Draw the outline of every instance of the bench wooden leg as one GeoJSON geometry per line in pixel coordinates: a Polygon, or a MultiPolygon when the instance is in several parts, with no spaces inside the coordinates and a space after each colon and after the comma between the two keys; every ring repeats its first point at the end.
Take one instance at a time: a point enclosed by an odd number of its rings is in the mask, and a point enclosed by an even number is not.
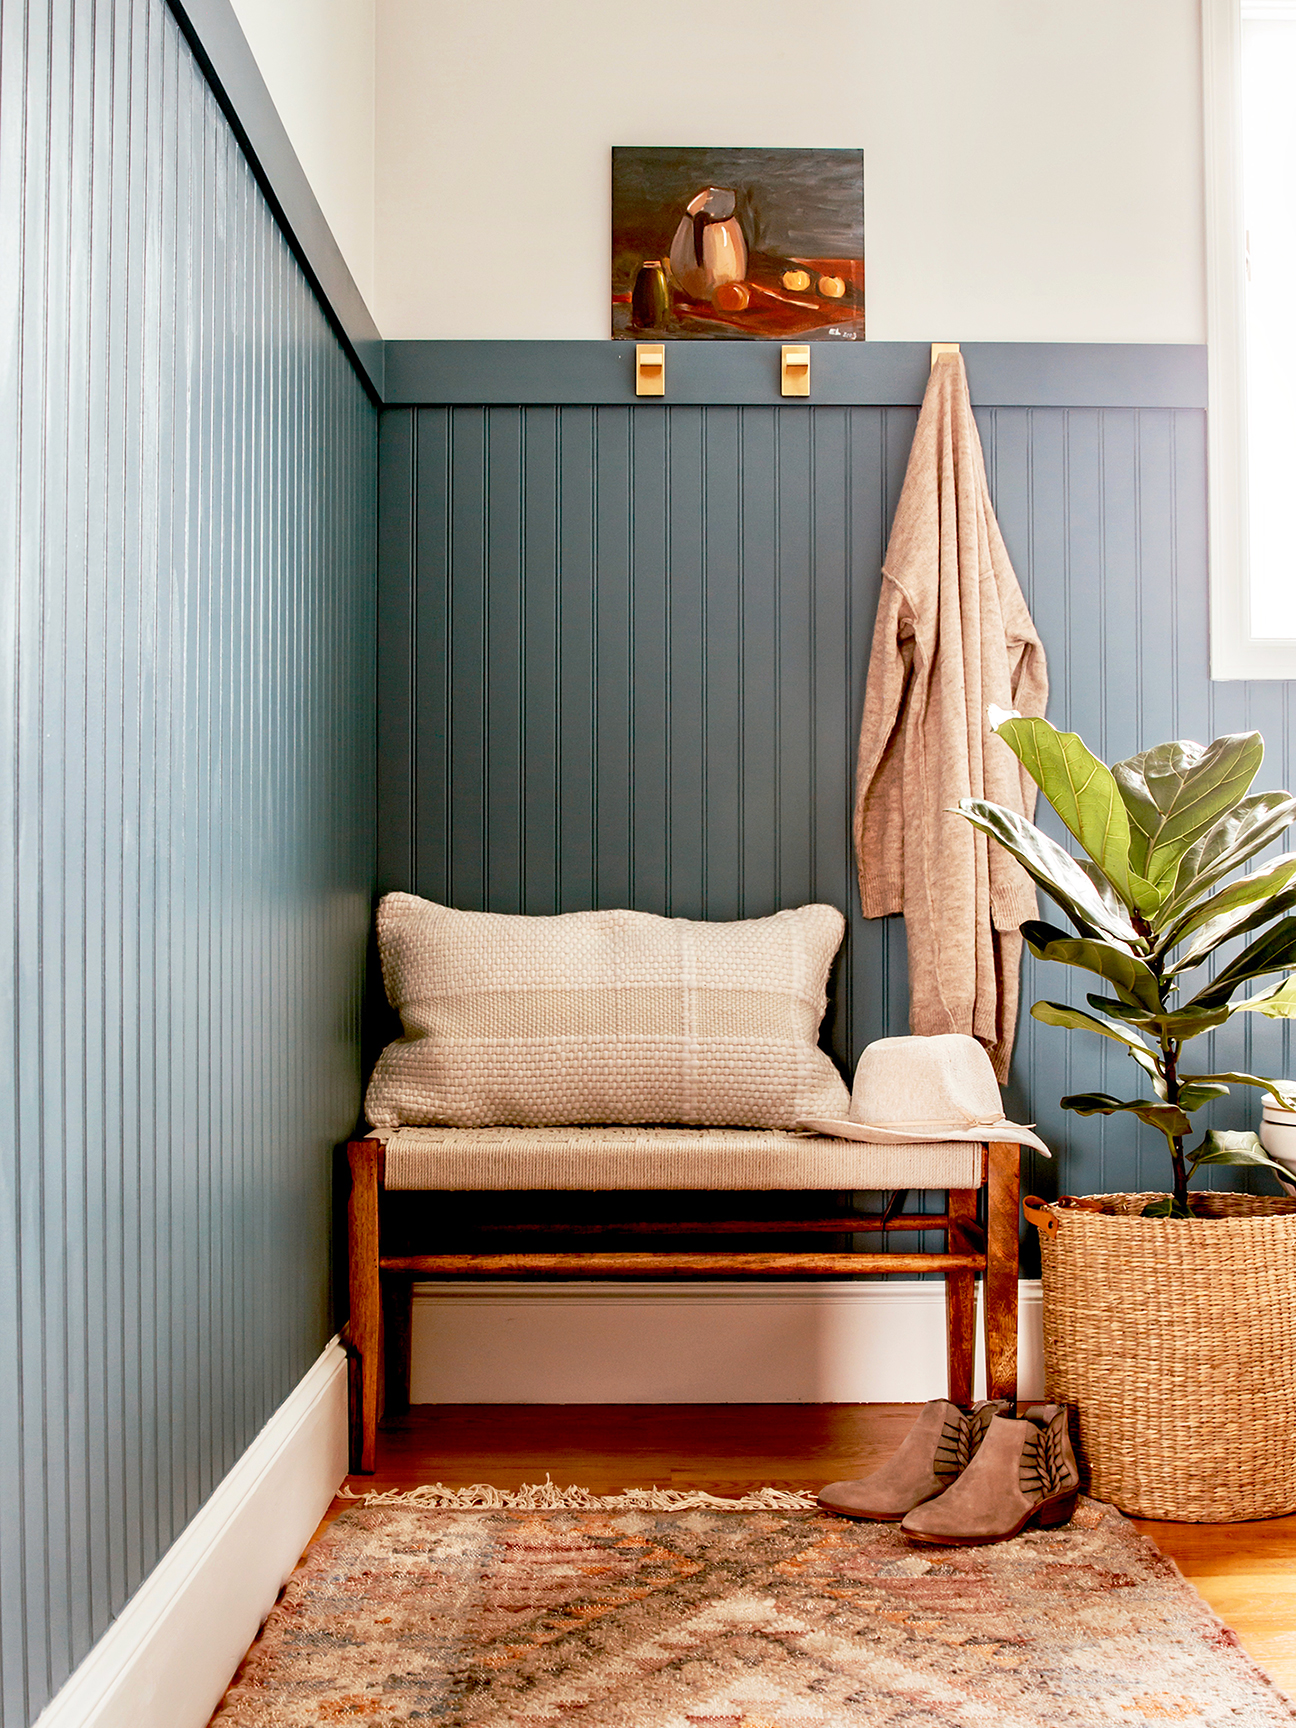
{"type": "Polygon", "coordinates": [[[351,1171],[351,1189],[348,1206],[350,1338],[360,1362],[360,1418],[359,1471],[372,1474],[376,1467],[376,1439],[381,1393],[382,1319],[379,1265],[379,1172],[383,1149],[377,1141],[365,1140],[348,1144],[348,1155],[351,1171]]]}
{"type": "MultiPolygon", "coordinates": [[[[949,1270],[945,1275],[947,1338],[948,1398],[954,1404],[966,1407],[972,1403],[976,1323],[975,1273],[970,1270],[949,1270]]],[[[973,1246],[968,1236],[957,1227],[963,1223],[976,1225],[976,1190],[949,1190],[947,1210],[951,1223],[947,1238],[949,1253],[970,1252],[973,1246]]]]}
{"type": "Polygon", "coordinates": [[[1020,1147],[1013,1143],[990,1143],[988,1151],[988,1186],[986,1250],[987,1262],[984,1291],[987,1380],[987,1397],[1016,1399],[1018,1308],[1020,1178],[1020,1147]]]}

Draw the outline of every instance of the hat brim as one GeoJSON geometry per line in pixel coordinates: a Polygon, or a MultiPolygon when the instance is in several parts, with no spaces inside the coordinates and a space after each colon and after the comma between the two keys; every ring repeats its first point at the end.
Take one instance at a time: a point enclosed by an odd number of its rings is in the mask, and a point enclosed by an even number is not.
{"type": "Polygon", "coordinates": [[[1049,1148],[1032,1130],[1006,1120],[968,1130],[951,1129],[923,1135],[866,1124],[844,1119],[824,1119],[804,1118],[798,1124],[799,1128],[827,1136],[886,1145],[1006,1141],[1034,1147],[1047,1157],[1052,1157],[1049,1148]]]}

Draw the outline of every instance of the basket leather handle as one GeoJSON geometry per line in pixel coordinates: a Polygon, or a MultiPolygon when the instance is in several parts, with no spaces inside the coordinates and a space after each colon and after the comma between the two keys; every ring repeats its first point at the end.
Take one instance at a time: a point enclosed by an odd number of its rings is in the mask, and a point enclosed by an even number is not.
{"type": "Polygon", "coordinates": [[[1026,1196],[1022,1203],[1024,1213],[1028,1221],[1051,1239],[1058,1234],[1060,1222],[1053,1208],[1061,1210],[1081,1210],[1101,1213],[1104,1209],[1101,1201],[1094,1198],[1063,1195],[1050,1203],[1033,1196],[1026,1196]]]}
{"type": "Polygon", "coordinates": [[[1034,1196],[1025,1196],[1022,1203],[1024,1214],[1028,1222],[1038,1228],[1042,1234],[1051,1238],[1056,1237],[1059,1227],[1058,1220],[1048,1208],[1048,1203],[1034,1196]]]}

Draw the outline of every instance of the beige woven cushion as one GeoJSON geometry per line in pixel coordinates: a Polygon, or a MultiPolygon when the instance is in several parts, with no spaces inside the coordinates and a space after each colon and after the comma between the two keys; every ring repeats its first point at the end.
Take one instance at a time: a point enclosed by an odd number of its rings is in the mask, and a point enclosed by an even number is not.
{"type": "Polygon", "coordinates": [[[816,1039],[826,1003],[826,977],[844,930],[843,916],[831,906],[813,905],[741,922],[707,923],[620,910],[528,917],[457,911],[400,892],[384,897],[378,911],[378,939],[388,997],[401,1016],[405,1036],[382,1052],[369,1086],[365,1109],[374,1127],[422,1124],[457,1126],[673,1123],[787,1129],[804,1116],[844,1116],[849,1100],[847,1087],[816,1039]]]}
{"type": "Polygon", "coordinates": [[[878,1145],[827,1137],[758,1130],[623,1126],[554,1128],[399,1128],[379,1135],[386,1140],[385,1187],[389,1190],[825,1190],[966,1189],[980,1187],[984,1147],[966,1142],[878,1145]]]}

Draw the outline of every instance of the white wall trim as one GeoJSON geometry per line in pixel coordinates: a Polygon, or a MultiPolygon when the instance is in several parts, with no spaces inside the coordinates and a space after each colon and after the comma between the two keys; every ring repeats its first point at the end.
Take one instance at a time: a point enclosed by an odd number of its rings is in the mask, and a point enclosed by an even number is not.
{"type": "Polygon", "coordinates": [[[345,1352],[335,1338],[245,1451],[40,1717],[36,1728],[203,1728],[347,1471],[347,1368],[345,1352]]]}
{"type": "Polygon", "coordinates": [[[1241,183],[1240,84],[1241,14],[1239,0],[1202,0],[1202,17],[1208,358],[1208,441],[1211,676],[1216,680],[1255,676],[1251,667],[1246,449],[1245,276],[1241,183]]]}
{"type": "Polygon", "coordinates": [[[1252,633],[1250,584],[1245,243],[1242,185],[1241,60],[1243,16],[1291,16],[1289,0],[1202,0],[1202,16],[1208,357],[1208,432],[1210,609],[1210,655],[1212,679],[1286,679],[1296,677],[1296,640],[1255,637],[1252,633]]]}
{"type": "MultiPolygon", "coordinates": [[[[945,1392],[945,1295],[942,1281],[818,1281],[814,1282],[499,1283],[421,1282],[414,1285],[411,1393],[414,1403],[592,1403],[919,1402],[945,1392]]],[[[1043,1390],[1041,1289],[1037,1280],[1020,1285],[1019,1355],[1021,1395],[1038,1398],[1043,1390]]],[[[978,1383],[984,1385],[983,1352],[978,1344],[978,1383]]]]}

